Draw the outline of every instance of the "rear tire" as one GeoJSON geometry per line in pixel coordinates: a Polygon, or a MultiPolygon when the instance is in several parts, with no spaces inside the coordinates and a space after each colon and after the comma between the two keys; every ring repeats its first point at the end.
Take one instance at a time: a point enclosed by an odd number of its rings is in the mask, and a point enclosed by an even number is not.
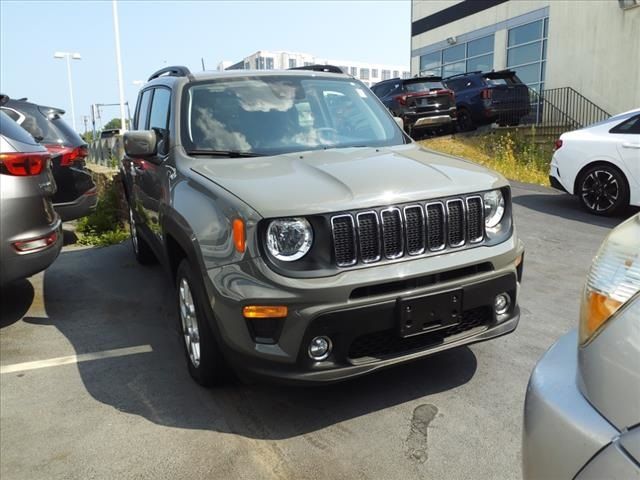
{"type": "Polygon", "coordinates": [[[189,372],[193,379],[199,384],[205,387],[210,387],[224,383],[229,378],[229,371],[216,339],[210,326],[204,288],[194,272],[188,260],[184,258],[179,265],[176,274],[176,291],[179,326],[189,372]]]}
{"type": "Polygon", "coordinates": [[[134,254],[138,262],[143,265],[148,265],[158,262],[150,246],[141,236],[137,229],[132,207],[129,205],[129,215],[130,233],[134,254]]]}
{"type": "Polygon", "coordinates": [[[464,108],[459,108],[457,115],[458,129],[462,132],[474,130],[476,127],[472,118],[471,113],[468,109],[464,108]]]}
{"type": "Polygon", "coordinates": [[[586,169],[580,176],[576,185],[575,193],[578,197],[583,207],[589,212],[596,215],[605,216],[611,216],[617,214],[628,205],[629,199],[629,190],[627,182],[623,174],[617,168],[607,165],[595,165],[586,169]]]}

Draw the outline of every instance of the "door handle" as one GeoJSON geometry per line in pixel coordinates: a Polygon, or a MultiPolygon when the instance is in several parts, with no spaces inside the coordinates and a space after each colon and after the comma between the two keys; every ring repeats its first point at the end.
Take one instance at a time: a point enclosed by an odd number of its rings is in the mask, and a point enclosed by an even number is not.
{"type": "Polygon", "coordinates": [[[626,148],[639,149],[640,149],[640,143],[632,143],[628,142],[622,144],[622,147],[626,148]]]}

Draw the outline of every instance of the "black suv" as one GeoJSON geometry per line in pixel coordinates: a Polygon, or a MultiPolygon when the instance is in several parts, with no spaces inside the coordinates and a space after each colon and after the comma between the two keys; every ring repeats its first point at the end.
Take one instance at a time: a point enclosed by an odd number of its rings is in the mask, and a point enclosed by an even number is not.
{"type": "Polygon", "coordinates": [[[64,222],[88,215],[95,207],[97,203],[96,186],[85,165],[85,159],[88,155],[87,145],[77,132],[72,129],[62,118],[64,111],[58,108],[42,106],[29,102],[25,99],[16,100],[3,96],[2,111],[4,112],[32,135],[36,141],[44,146],[52,156],[51,163],[54,178],[57,185],[57,191],[52,199],[54,207],[64,222]]]}
{"type": "Polygon", "coordinates": [[[411,135],[417,129],[425,129],[425,128],[450,130],[455,126],[456,114],[456,109],[454,93],[444,86],[440,77],[430,76],[407,79],[394,78],[377,83],[371,89],[381,100],[394,116],[402,118],[406,132],[411,135]]]}
{"type": "Polygon", "coordinates": [[[530,102],[528,88],[517,76],[514,71],[508,70],[484,73],[479,71],[460,74],[445,78],[444,82],[447,87],[455,92],[458,115],[458,126],[461,131],[473,130],[477,125],[484,125],[496,122],[502,125],[518,125],[522,117],[528,115],[530,110],[530,102]]]}

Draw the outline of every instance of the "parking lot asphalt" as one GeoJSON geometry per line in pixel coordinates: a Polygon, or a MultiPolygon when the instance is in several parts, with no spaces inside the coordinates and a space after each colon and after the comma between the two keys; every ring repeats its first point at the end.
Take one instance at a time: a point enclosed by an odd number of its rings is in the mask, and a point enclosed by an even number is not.
{"type": "Polygon", "coordinates": [[[602,219],[583,213],[573,198],[542,187],[514,183],[515,218],[518,231],[526,245],[525,270],[520,301],[522,312],[520,324],[515,333],[492,341],[458,349],[346,383],[313,388],[234,384],[214,390],[201,389],[188,376],[177,327],[172,287],[160,267],[141,267],[135,262],[129,243],[105,248],[66,248],[48,271],[3,291],[0,337],[0,477],[4,479],[166,478],[331,479],[521,478],[520,443],[523,403],[528,377],[538,358],[555,340],[577,324],[580,291],[591,260],[604,236],[625,218],[602,219]]]}

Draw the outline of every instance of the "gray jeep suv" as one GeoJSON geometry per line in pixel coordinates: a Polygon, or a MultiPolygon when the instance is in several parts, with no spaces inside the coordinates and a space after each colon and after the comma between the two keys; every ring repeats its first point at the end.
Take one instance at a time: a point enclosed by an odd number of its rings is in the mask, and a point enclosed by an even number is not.
{"type": "Polygon", "coordinates": [[[320,383],[346,379],[462,345],[489,339],[514,331],[520,315],[517,303],[524,247],[515,234],[508,181],[478,165],[424,149],[407,137],[381,102],[361,82],[345,74],[310,71],[234,71],[192,74],[186,67],[166,67],[152,75],[138,96],[133,129],[124,135],[123,183],[129,204],[132,240],[137,259],[143,264],[158,258],[175,281],[177,313],[190,373],[203,386],[220,382],[229,371],[295,383],[320,383]]]}

